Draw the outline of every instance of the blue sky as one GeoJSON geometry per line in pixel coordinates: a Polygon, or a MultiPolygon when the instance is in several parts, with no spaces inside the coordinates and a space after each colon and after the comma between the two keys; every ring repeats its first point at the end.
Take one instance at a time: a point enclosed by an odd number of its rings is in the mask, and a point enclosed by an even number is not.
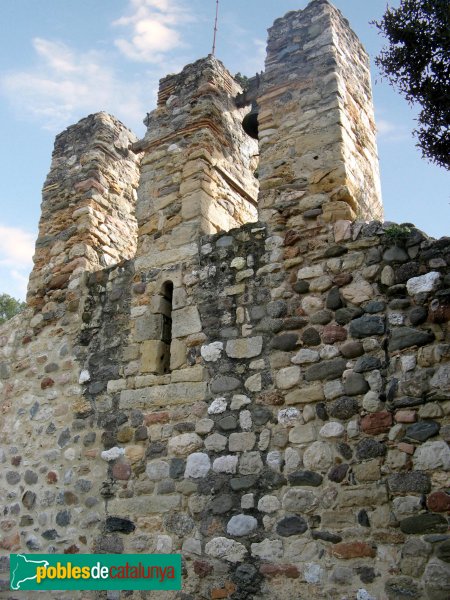
{"type": "MultiPolygon", "coordinates": [[[[154,108],[158,80],[166,74],[179,71],[184,65],[208,54],[211,50],[215,0],[1,0],[0,73],[0,173],[0,292],[24,298],[40,213],[41,189],[49,167],[54,137],[66,127],[93,112],[105,110],[117,116],[139,136],[144,134],[143,117],[154,108]]],[[[449,173],[422,160],[411,134],[415,113],[400,96],[382,81],[372,61],[383,44],[383,39],[369,21],[380,18],[386,8],[386,0],[334,0],[335,4],[349,20],[371,56],[385,219],[397,222],[413,222],[428,234],[437,237],[449,234],[450,212],[449,173]]],[[[250,76],[263,69],[267,29],[275,19],[288,11],[305,8],[307,0],[220,0],[220,19],[216,54],[233,73],[240,72],[250,76]]],[[[392,0],[390,6],[398,6],[400,0],[392,0]]]]}

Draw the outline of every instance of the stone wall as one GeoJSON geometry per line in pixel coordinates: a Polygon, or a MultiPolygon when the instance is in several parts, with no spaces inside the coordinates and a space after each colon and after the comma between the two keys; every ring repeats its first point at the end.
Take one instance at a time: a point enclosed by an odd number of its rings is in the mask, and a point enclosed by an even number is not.
{"type": "MultiPolygon", "coordinates": [[[[178,593],[121,593],[119,597],[191,599],[303,598],[339,600],[445,599],[450,584],[448,519],[450,499],[448,488],[450,421],[450,239],[432,240],[413,226],[355,220],[355,214],[379,215],[370,97],[362,50],[340,14],[324,0],[316,0],[304,9],[275,22],[269,37],[269,58],[260,90],[259,222],[249,200],[257,194],[255,141],[245,138],[239,124],[248,109],[236,108],[235,97],[241,90],[221,64],[210,56],[161,81],[157,110],[148,117],[149,131],[139,143],[107,114],[92,115],[57,138],[53,167],[44,194],[42,227],[30,287],[30,309],[0,327],[1,448],[0,497],[0,594],[9,599],[28,598],[26,593],[8,592],[8,552],[183,553],[183,591],[178,593]],[[138,242],[135,256],[134,221],[124,217],[132,210],[139,161],[143,164],[137,204],[138,242]],[[102,219],[109,224],[110,267],[94,229],[106,234],[102,219]],[[342,40],[355,49],[353,67],[342,59],[342,40]],[[366,141],[359,147],[355,130],[366,123],[366,141]],[[270,111],[277,123],[270,134],[264,127],[270,111]],[[70,252],[79,245],[83,251],[76,265],[70,252]],[[373,192],[357,183],[362,173],[373,192]],[[315,85],[302,75],[309,68],[315,85]]],[[[48,598],[117,598],[115,594],[69,592],[48,598]]]]}

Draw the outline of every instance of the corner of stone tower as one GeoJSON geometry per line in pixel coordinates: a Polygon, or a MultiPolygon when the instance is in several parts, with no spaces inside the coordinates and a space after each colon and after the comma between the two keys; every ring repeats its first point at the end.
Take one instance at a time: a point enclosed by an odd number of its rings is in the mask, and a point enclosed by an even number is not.
{"type": "Polygon", "coordinates": [[[43,188],[42,209],[34,259],[34,266],[28,286],[28,304],[39,309],[54,301],[60,304],[66,299],[68,292],[74,290],[82,274],[87,271],[94,271],[133,257],[136,246],[136,224],[135,213],[136,190],[139,178],[139,157],[128,149],[136,139],[133,133],[115,118],[101,111],[82,119],[76,124],[69,127],[56,137],[50,170],[43,188]]]}

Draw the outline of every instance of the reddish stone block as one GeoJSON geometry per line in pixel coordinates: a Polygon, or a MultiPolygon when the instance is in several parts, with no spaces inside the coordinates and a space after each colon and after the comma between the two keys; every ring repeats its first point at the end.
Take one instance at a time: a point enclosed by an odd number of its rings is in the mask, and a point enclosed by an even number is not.
{"type": "Polygon", "coordinates": [[[365,542],[354,541],[356,542],[344,542],[333,545],[330,549],[331,554],[338,558],[344,559],[363,558],[375,558],[377,549],[365,542]]]}
{"type": "Polygon", "coordinates": [[[341,342],[347,340],[347,331],[344,327],[337,325],[332,325],[332,324],[324,327],[322,334],[322,339],[324,343],[328,344],[332,344],[336,342],[341,342]]]}
{"type": "Polygon", "coordinates": [[[115,479],[122,480],[128,480],[131,476],[131,468],[130,464],[125,462],[120,461],[115,463],[112,470],[112,474],[115,479]]]}
{"type": "Polygon", "coordinates": [[[450,511],[450,495],[443,491],[434,492],[427,497],[427,505],[428,509],[434,512],[445,512],[450,511]]]}
{"type": "Polygon", "coordinates": [[[299,231],[293,230],[288,230],[285,235],[284,244],[286,246],[290,246],[294,244],[301,239],[301,235],[299,231]]]}
{"type": "Polygon", "coordinates": [[[98,453],[98,450],[96,449],[85,450],[84,455],[85,457],[93,459],[97,457],[98,453]]]}
{"type": "Polygon", "coordinates": [[[223,588],[215,588],[211,590],[211,600],[218,600],[230,597],[236,590],[236,585],[231,582],[226,582],[223,588]]]}
{"type": "Polygon", "coordinates": [[[46,478],[48,484],[53,484],[57,482],[58,481],[58,477],[57,473],[53,471],[49,471],[46,478]]]}
{"type": "Polygon", "coordinates": [[[414,445],[403,442],[402,442],[397,445],[398,450],[399,450],[407,454],[412,455],[413,455],[415,451],[415,447],[414,445]]]}
{"type": "Polygon", "coordinates": [[[49,284],[48,285],[48,289],[51,290],[55,290],[63,288],[66,285],[70,278],[70,273],[65,273],[67,274],[61,274],[53,276],[49,284]]]}
{"type": "Polygon", "coordinates": [[[43,389],[43,390],[53,386],[55,382],[54,381],[52,378],[48,377],[44,377],[41,381],[41,389],[43,389]]]}
{"type": "Polygon", "coordinates": [[[299,255],[300,251],[298,247],[295,247],[292,246],[285,248],[284,252],[283,257],[286,260],[291,259],[299,255]]]}
{"type": "Polygon", "coordinates": [[[147,425],[166,423],[168,422],[170,417],[169,412],[164,411],[160,411],[160,412],[149,413],[145,415],[144,416],[144,423],[147,425]]]}
{"type": "Polygon", "coordinates": [[[74,186],[75,191],[80,192],[85,192],[94,189],[98,191],[101,195],[105,195],[107,192],[106,188],[95,178],[92,177],[77,183],[74,186]]]}
{"type": "Polygon", "coordinates": [[[193,562],[194,572],[201,578],[203,578],[210,574],[213,570],[213,566],[209,563],[205,561],[197,560],[193,562]]]}
{"type": "Polygon", "coordinates": [[[8,519],[0,522],[0,527],[3,531],[7,532],[14,528],[16,525],[16,521],[14,520],[8,519]]]}
{"type": "Polygon", "coordinates": [[[295,579],[298,578],[300,574],[298,569],[295,565],[287,564],[282,565],[278,564],[277,565],[268,563],[261,565],[260,569],[260,573],[267,577],[271,577],[282,576],[295,579]]]}
{"type": "Polygon", "coordinates": [[[386,410],[382,412],[374,413],[367,415],[361,419],[361,427],[364,432],[371,435],[375,435],[389,431],[393,421],[392,414],[386,410]]]}
{"type": "Polygon", "coordinates": [[[337,275],[333,278],[333,282],[336,286],[341,287],[345,285],[347,285],[352,282],[353,278],[354,277],[350,274],[346,273],[341,273],[337,275]]]}
{"type": "Polygon", "coordinates": [[[74,544],[64,549],[64,554],[74,554],[79,553],[80,549],[74,544]]]}
{"type": "Polygon", "coordinates": [[[395,421],[398,423],[414,423],[417,419],[417,414],[415,411],[409,410],[400,410],[395,413],[395,421]]]}
{"type": "Polygon", "coordinates": [[[18,532],[17,532],[13,534],[12,535],[3,537],[3,538],[0,542],[0,549],[3,549],[7,551],[11,551],[18,550],[20,547],[20,536],[18,532]]]}

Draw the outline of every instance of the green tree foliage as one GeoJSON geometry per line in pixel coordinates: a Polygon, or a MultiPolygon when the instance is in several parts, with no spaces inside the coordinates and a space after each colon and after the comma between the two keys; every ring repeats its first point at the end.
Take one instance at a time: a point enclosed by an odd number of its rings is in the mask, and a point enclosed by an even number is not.
{"type": "Polygon", "coordinates": [[[22,311],[26,307],[26,303],[19,301],[12,297],[7,294],[0,294],[0,324],[11,318],[22,311]]]}
{"type": "Polygon", "coordinates": [[[408,102],[420,104],[421,109],[418,119],[418,126],[414,133],[418,139],[418,144],[424,157],[448,169],[450,167],[450,0],[401,0],[400,5],[397,9],[388,7],[382,19],[373,23],[388,39],[389,45],[382,50],[375,61],[383,76],[406,97],[408,102]]]}

